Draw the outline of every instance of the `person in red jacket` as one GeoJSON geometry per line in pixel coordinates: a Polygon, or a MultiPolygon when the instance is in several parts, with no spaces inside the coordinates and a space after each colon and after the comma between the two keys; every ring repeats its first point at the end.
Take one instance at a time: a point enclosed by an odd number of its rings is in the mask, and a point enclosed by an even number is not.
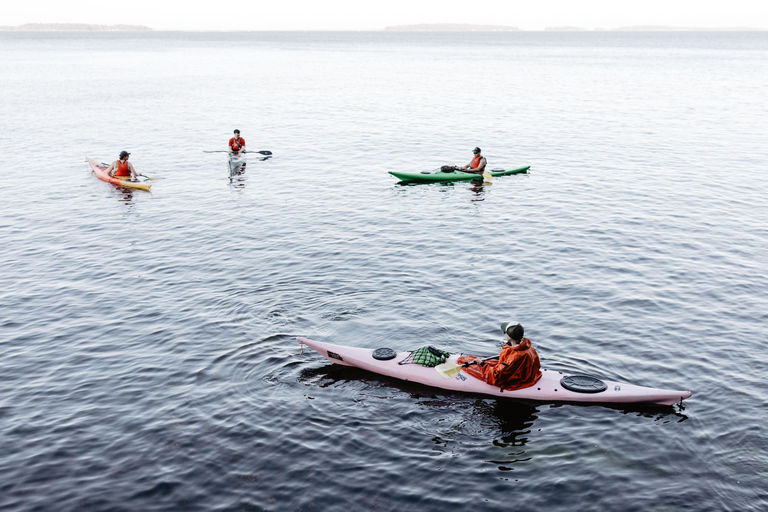
{"type": "Polygon", "coordinates": [[[474,156],[471,162],[467,165],[460,168],[463,172],[483,174],[487,163],[486,158],[481,155],[481,150],[479,147],[475,147],[473,151],[474,156]]]}
{"type": "Polygon", "coordinates": [[[239,156],[241,151],[245,150],[245,140],[240,137],[240,132],[237,128],[234,131],[234,136],[229,141],[229,147],[232,153],[239,156]]]}
{"type": "Polygon", "coordinates": [[[120,151],[119,159],[112,163],[107,170],[107,171],[111,176],[122,177],[132,176],[134,180],[139,179],[132,164],[128,161],[130,154],[126,151],[120,151]]]}
{"type": "Polygon", "coordinates": [[[522,389],[533,385],[542,375],[539,357],[529,339],[523,337],[524,329],[520,324],[513,325],[509,322],[501,324],[501,328],[506,337],[506,342],[501,351],[497,360],[483,360],[475,356],[462,356],[458,359],[457,364],[470,364],[465,368],[465,372],[490,384],[506,390],[522,389]]]}

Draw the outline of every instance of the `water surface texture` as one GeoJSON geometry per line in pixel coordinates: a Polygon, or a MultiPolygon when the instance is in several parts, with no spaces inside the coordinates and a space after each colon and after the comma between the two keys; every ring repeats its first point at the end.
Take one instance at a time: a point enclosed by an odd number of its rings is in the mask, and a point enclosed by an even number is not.
{"type": "Polygon", "coordinates": [[[542,33],[440,34],[388,33],[83,33],[0,33],[0,485],[2,510],[399,511],[494,510],[758,511],[768,509],[768,360],[765,347],[768,310],[768,33],[542,33]],[[582,372],[641,385],[694,391],[684,408],[622,408],[526,403],[443,392],[332,365],[294,340],[301,335],[348,346],[413,349],[430,344],[452,352],[488,355],[501,347],[500,322],[521,321],[547,368],[582,372]],[[467,183],[403,186],[388,171],[418,171],[470,160],[472,147],[481,146],[491,168],[532,165],[530,174],[493,179],[492,185],[467,183]],[[113,161],[124,148],[139,172],[156,177],[151,192],[127,192],[95,178],[84,157],[113,161]],[[231,176],[222,149],[236,127],[253,150],[272,150],[275,155],[231,176]]]}

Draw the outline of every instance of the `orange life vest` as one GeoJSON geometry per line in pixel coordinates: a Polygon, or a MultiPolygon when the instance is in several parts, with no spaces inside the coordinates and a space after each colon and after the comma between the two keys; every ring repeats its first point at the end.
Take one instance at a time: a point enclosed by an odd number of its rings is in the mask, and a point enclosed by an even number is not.
{"type": "MultiPolygon", "coordinates": [[[[531,386],[542,376],[539,358],[529,339],[523,338],[520,344],[514,347],[506,345],[502,348],[498,361],[487,361],[482,366],[479,364],[471,365],[463,371],[492,385],[497,386],[505,390],[514,390],[531,386]]],[[[459,365],[479,359],[475,356],[462,356],[456,361],[459,365]]]]}
{"type": "Polygon", "coordinates": [[[480,163],[484,157],[480,155],[479,155],[473,159],[470,166],[473,169],[477,169],[480,165],[480,163]]]}
{"type": "Polygon", "coordinates": [[[129,176],[131,175],[130,171],[128,167],[128,161],[123,162],[119,160],[113,173],[114,176],[121,177],[129,176]]]}

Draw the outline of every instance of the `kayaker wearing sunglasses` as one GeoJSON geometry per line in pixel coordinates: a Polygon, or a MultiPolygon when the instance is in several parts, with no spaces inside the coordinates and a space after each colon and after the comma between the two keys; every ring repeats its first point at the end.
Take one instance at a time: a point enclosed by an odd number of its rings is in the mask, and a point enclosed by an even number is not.
{"type": "Polygon", "coordinates": [[[479,147],[475,147],[473,151],[474,157],[471,162],[467,165],[460,168],[461,170],[465,172],[482,174],[486,166],[487,161],[481,154],[481,150],[479,147]]]}
{"type": "Polygon", "coordinates": [[[484,360],[475,356],[462,356],[457,360],[457,364],[470,364],[463,370],[467,373],[492,385],[497,386],[505,390],[514,390],[532,386],[542,375],[539,357],[529,339],[523,337],[524,331],[522,325],[509,322],[501,324],[501,328],[506,337],[506,342],[501,351],[497,360],[484,360]]]}
{"type": "Polygon", "coordinates": [[[134,180],[138,180],[138,176],[132,164],[128,161],[130,154],[126,151],[121,151],[118,159],[110,165],[106,172],[110,175],[116,177],[125,177],[132,176],[134,180]]]}
{"type": "Polygon", "coordinates": [[[245,140],[240,137],[240,131],[236,128],[234,131],[234,136],[229,141],[229,147],[234,155],[240,155],[240,151],[245,150],[245,140]]]}

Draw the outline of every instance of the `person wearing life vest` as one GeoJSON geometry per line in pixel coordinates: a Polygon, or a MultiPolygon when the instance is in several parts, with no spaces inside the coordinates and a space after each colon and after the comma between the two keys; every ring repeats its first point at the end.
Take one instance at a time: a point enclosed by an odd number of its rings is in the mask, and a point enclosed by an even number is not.
{"type": "Polygon", "coordinates": [[[515,325],[509,322],[501,324],[501,328],[506,337],[506,342],[501,351],[497,360],[484,360],[475,356],[462,356],[457,360],[458,364],[465,365],[465,372],[494,386],[500,387],[504,390],[515,390],[532,386],[542,375],[539,357],[529,339],[523,337],[524,329],[519,323],[515,325]]]}
{"type": "Polygon", "coordinates": [[[245,140],[240,137],[240,132],[237,128],[234,131],[234,136],[229,141],[229,147],[232,153],[239,156],[241,151],[245,149],[245,140]]]}
{"type": "Polygon", "coordinates": [[[474,157],[471,162],[467,165],[460,168],[461,170],[465,172],[482,174],[485,169],[487,161],[481,154],[481,150],[478,146],[473,149],[474,157]]]}
{"type": "Polygon", "coordinates": [[[120,151],[119,159],[112,163],[106,171],[112,176],[119,177],[125,177],[132,176],[135,181],[139,178],[132,164],[128,161],[130,153],[126,151],[120,151]]]}

